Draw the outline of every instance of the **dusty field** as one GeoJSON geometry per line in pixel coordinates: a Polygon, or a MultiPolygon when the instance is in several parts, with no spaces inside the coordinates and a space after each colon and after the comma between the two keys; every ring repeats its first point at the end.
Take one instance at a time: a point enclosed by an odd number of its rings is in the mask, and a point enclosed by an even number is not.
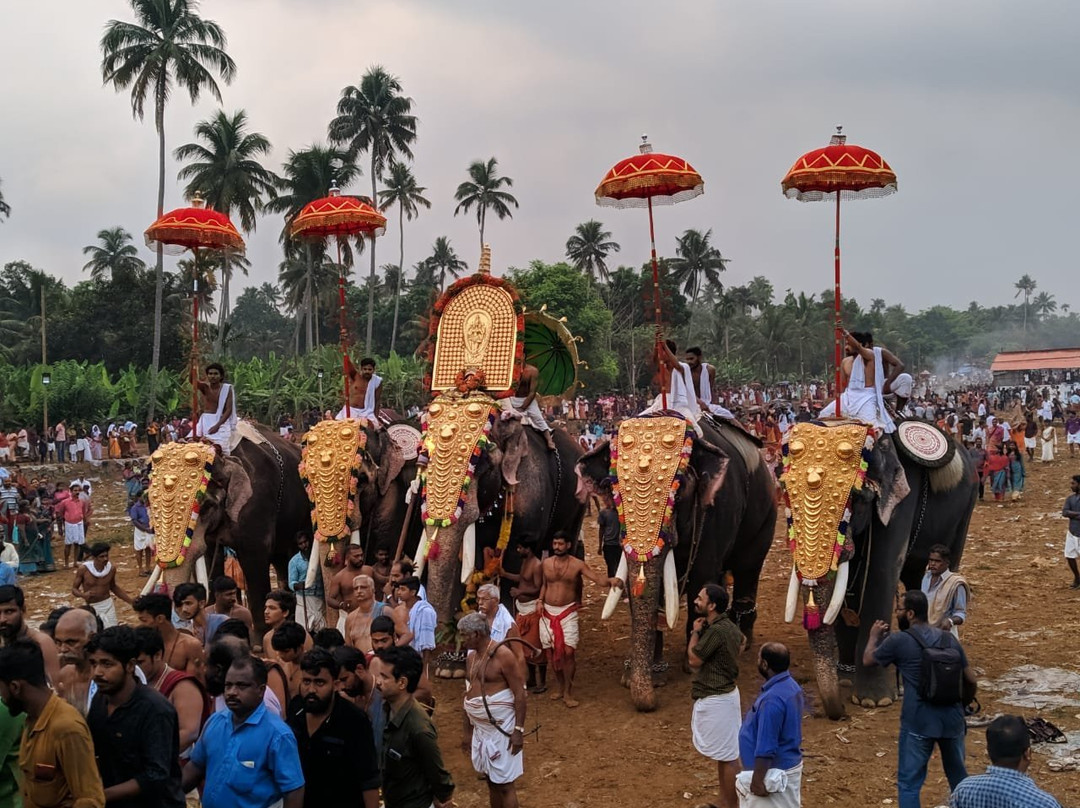
{"type": "MultiPolygon", "coordinates": [[[[628,613],[623,607],[609,623],[599,621],[602,592],[587,583],[577,693],[583,705],[572,711],[544,696],[531,696],[526,727],[539,729],[525,742],[526,774],[518,785],[523,805],[538,808],[606,808],[610,806],[695,806],[715,800],[715,767],[694,751],[690,736],[689,678],[679,671],[677,643],[668,642],[669,682],[660,692],[660,708],[652,714],[636,714],[618,680],[627,645],[628,613]]],[[[977,594],[962,641],[982,681],[996,680],[1023,666],[1037,666],[1014,689],[1014,704],[1005,703],[1006,691],[981,688],[982,713],[1013,712],[1044,717],[1080,741],[1080,685],[1080,664],[1076,656],[1080,594],[1067,588],[1071,578],[1060,552],[1066,525],[1058,516],[1072,475],[1080,472],[1080,460],[1062,456],[1052,465],[1031,464],[1024,500],[1000,506],[990,501],[979,503],[973,520],[963,567],[977,594]],[[1047,668],[1064,668],[1054,686],[1047,668]]],[[[804,805],[864,806],[896,803],[894,776],[899,707],[870,710],[848,705],[848,717],[839,723],[809,714],[804,723],[804,805]]],[[[799,625],[781,622],[790,561],[778,526],[772,552],[765,566],[759,600],[758,641],[781,640],[793,649],[793,673],[807,691],[809,712],[817,708],[807,641],[799,625]]],[[[487,805],[486,790],[459,749],[461,734],[460,683],[439,681],[436,721],[447,762],[458,784],[456,802],[463,808],[487,805]]],[[[90,539],[115,536],[131,547],[119,477],[93,468],[98,525],[90,539]]],[[[70,571],[24,579],[32,620],[41,620],[49,609],[70,601],[70,571]]],[[[1080,772],[1052,772],[1047,765],[1049,750],[1039,749],[1030,773],[1064,805],[1080,805],[1080,772]]],[[[938,759],[933,760],[923,796],[924,806],[945,804],[948,790],[938,759]]],[[[987,763],[983,729],[972,729],[968,736],[968,769],[979,773],[987,763]]],[[[113,552],[124,586],[135,592],[141,587],[130,552],[113,552]]],[[[749,653],[739,682],[745,710],[760,684],[749,653]]],[[[596,526],[589,524],[590,547],[596,526]]],[[[132,617],[124,605],[120,617],[132,617]]]]}

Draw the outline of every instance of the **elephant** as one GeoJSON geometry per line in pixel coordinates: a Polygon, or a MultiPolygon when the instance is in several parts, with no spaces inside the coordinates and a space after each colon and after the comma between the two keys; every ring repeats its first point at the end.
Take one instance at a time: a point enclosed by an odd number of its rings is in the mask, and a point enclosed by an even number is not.
{"type": "MultiPolygon", "coordinates": [[[[401,448],[385,429],[377,429],[361,419],[318,422],[304,437],[303,461],[300,467],[310,505],[318,550],[312,550],[318,563],[309,564],[307,586],[314,584],[316,574],[321,576],[325,593],[332,579],[344,566],[343,543],[363,546],[369,562],[377,549],[385,548],[393,552],[406,517],[406,492],[416,473],[416,458],[407,461],[401,448]]],[[[334,625],[338,619],[338,610],[326,606],[326,625],[334,625]]]]}
{"type": "MultiPolygon", "coordinates": [[[[979,482],[969,453],[954,443],[945,465],[931,470],[897,449],[897,441],[891,433],[878,436],[870,449],[864,450],[865,481],[852,489],[852,478],[837,483],[838,469],[828,461],[811,458],[814,436],[833,427],[801,423],[789,434],[787,445],[788,465],[782,477],[796,516],[789,525],[789,535],[795,554],[784,619],[790,622],[801,599],[824,714],[835,721],[844,715],[838,669],[853,672],[853,702],[868,707],[889,705],[897,699],[895,677],[881,667],[864,667],[861,657],[874,621],[890,622],[898,582],[909,588],[919,588],[931,545],[940,543],[950,547],[954,570],[960,563],[979,482]],[[808,487],[841,500],[850,493],[850,509],[846,527],[837,515],[821,524],[817,537],[798,518],[798,507],[792,495],[808,487]],[[846,539],[835,557],[834,570],[820,576],[798,568],[808,542],[832,552],[839,527],[846,539]]],[[[866,426],[853,428],[865,436],[866,426]]]]}
{"type": "MultiPolygon", "coordinates": [[[[629,685],[631,700],[639,711],[653,711],[657,705],[651,672],[660,592],[664,591],[664,611],[669,627],[675,628],[681,599],[685,595],[688,612],[686,627],[687,640],[694,618],[692,602],[705,583],[719,582],[727,570],[733,574],[734,586],[731,614],[748,640],[752,640],[759,576],[773,538],[776,518],[775,479],[760,451],[760,444],[734,425],[704,416],[699,420],[700,436],[680,414],[665,413],[622,421],[613,440],[624,472],[620,472],[619,492],[624,525],[623,556],[617,576],[630,584],[631,636],[629,685]],[[648,522],[648,513],[660,510],[671,489],[675,492],[669,527],[663,529],[657,520],[648,522]],[[646,522],[646,545],[636,547],[631,521],[642,517],[646,522]],[[681,479],[672,480],[670,459],[681,445],[684,459],[681,479]]],[[[578,461],[579,495],[582,499],[611,481],[612,442],[603,442],[578,461]]],[[[611,590],[604,612],[609,616],[619,599],[618,590],[611,590]]]]}
{"type": "Polygon", "coordinates": [[[211,555],[209,574],[217,574],[225,567],[220,546],[233,548],[246,578],[248,603],[258,633],[265,629],[262,606],[270,587],[270,568],[272,564],[280,580],[287,580],[288,559],[296,552],[296,533],[310,530],[309,505],[297,472],[301,450],[265,427],[243,424],[240,428],[244,436],[227,457],[208,442],[166,443],[152,453],[149,496],[157,550],[157,565],[143,590],[144,594],[163,584],[166,590],[182,582],[196,580],[209,588],[206,556],[211,555]]]}
{"type": "Polygon", "coordinates": [[[549,548],[552,536],[560,531],[575,542],[584,518],[584,506],[575,497],[574,467],[583,450],[561,427],[554,430],[555,451],[549,451],[542,435],[508,412],[502,413],[499,404],[485,394],[472,394],[464,396],[441,396],[429,405],[423,464],[423,523],[417,549],[417,575],[426,572],[427,598],[436,610],[440,624],[452,623],[463,591],[462,585],[477,570],[494,564],[484,564],[484,549],[495,551],[509,502],[513,502],[509,536],[501,557],[508,572],[517,572],[521,563],[517,553],[511,551],[524,534],[536,538],[541,548],[549,548]],[[471,452],[472,478],[467,483],[464,474],[471,452]],[[481,437],[485,421],[490,431],[481,437]]]}

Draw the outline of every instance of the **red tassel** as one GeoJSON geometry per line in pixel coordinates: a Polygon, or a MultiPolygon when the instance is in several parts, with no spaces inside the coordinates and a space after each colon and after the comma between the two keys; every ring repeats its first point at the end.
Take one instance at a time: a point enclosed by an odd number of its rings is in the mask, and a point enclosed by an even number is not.
{"type": "Polygon", "coordinates": [[[427,559],[430,561],[434,561],[438,559],[441,551],[440,545],[436,541],[429,546],[427,554],[427,559]]]}
{"type": "Polygon", "coordinates": [[[644,574],[644,564],[642,563],[639,567],[638,575],[636,578],[632,587],[632,595],[636,598],[642,596],[646,585],[646,580],[644,574]]]}
{"type": "Polygon", "coordinates": [[[813,598],[812,589],[808,594],[807,602],[804,608],[804,628],[809,631],[821,628],[822,624],[821,616],[818,607],[813,598]]]}

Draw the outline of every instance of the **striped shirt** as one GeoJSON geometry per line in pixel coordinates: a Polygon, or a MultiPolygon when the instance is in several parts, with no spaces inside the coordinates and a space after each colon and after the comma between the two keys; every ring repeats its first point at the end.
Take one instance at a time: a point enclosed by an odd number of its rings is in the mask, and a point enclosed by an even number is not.
{"type": "Polygon", "coordinates": [[[961,781],[951,796],[949,804],[951,808],[1061,808],[1060,804],[1054,797],[1038,788],[1030,777],[1014,769],[990,765],[984,774],[971,776],[961,781]]]}
{"type": "Polygon", "coordinates": [[[725,613],[716,620],[708,624],[701,633],[692,651],[702,662],[702,666],[694,676],[692,686],[692,698],[696,699],[729,693],[735,689],[738,672],[738,655],[744,639],[740,630],[725,613]]]}

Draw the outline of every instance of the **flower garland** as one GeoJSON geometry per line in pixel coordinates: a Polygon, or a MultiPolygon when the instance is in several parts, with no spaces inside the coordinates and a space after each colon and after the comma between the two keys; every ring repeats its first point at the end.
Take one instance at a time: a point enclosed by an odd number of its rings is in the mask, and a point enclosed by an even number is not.
{"type": "Polygon", "coordinates": [[[307,471],[307,446],[306,437],[302,444],[302,459],[298,466],[299,475],[310,505],[310,518],[315,541],[328,542],[332,545],[337,541],[348,539],[351,532],[351,525],[355,524],[355,516],[357,508],[359,477],[363,461],[367,455],[367,420],[360,417],[361,426],[356,454],[350,468],[346,523],[346,531],[344,535],[327,536],[320,531],[317,517],[316,502],[307,471]]]}
{"type": "Polygon", "coordinates": [[[455,387],[458,393],[465,394],[483,388],[486,382],[486,373],[481,369],[460,370],[455,379],[455,387]]]}
{"type": "Polygon", "coordinates": [[[187,553],[191,546],[194,532],[205,496],[207,488],[212,472],[213,459],[204,463],[200,481],[195,493],[189,521],[181,547],[175,558],[169,562],[157,561],[158,565],[162,569],[181,567],[185,561],[187,553]]]}
{"type": "MultiPolygon", "coordinates": [[[[436,527],[448,527],[456,523],[462,514],[475,473],[477,463],[482,453],[488,449],[491,443],[489,436],[496,417],[495,407],[490,407],[487,419],[472,451],[454,512],[448,518],[436,519],[429,515],[427,504],[427,475],[426,468],[430,461],[430,453],[433,446],[427,435],[429,424],[425,421],[422,426],[423,436],[418,461],[418,470],[421,480],[421,517],[425,525],[436,527]]],[[[437,541],[429,545],[428,558],[438,558],[438,546],[437,541]]]]}
{"type": "Polygon", "coordinates": [[[656,541],[650,550],[641,555],[627,540],[623,502],[617,474],[618,446],[617,435],[610,443],[610,455],[609,478],[611,485],[612,494],[618,517],[620,530],[620,541],[624,552],[630,560],[640,562],[659,557],[670,540],[670,527],[678,491],[682,484],[693,446],[693,426],[686,420],[686,429],[677,467],[669,491],[656,541]]]}
{"type": "MultiPolygon", "coordinates": [[[[477,284],[483,284],[502,289],[510,295],[516,316],[515,357],[511,385],[506,391],[489,391],[494,398],[501,399],[510,396],[517,385],[524,365],[525,308],[515,287],[508,280],[485,273],[478,273],[457,280],[441,295],[434,305],[428,325],[428,350],[427,357],[428,365],[423,382],[426,389],[430,391],[432,382],[432,364],[435,358],[439,324],[444,310],[451,299],[467,287],[477,284]]],[[[459,392],[466,392],[458,386],[459,392]]],[[[459,377],[459,381],[464,372],[459,377]]]]}
{"type": "MultiPolygon", "coordinates": [[[[855,495],[864,485],[869,463],[876,440],[874,428],[868,428],[861,454],[859,468],[848,495],[837,530],[837,537],[834,545],[832,563],[825,577],[834,578],[844,547],[849,541],[848,533],[850,526],[852,501],[855,495]]],[[[786,435],[782,443],[782,468],[781,483],[784,494],[786,524],[789,549],[794,554],[796,550],[796,538],[793,523],[793,515],[789,493],[784,483],[784,477],[788,472],[791,464],[788,439],[786,435]]],[[[799,581],[805,585],[812,586],[816,585],[820,579],[804,579],[801,571],[796,569],[799,581]]],[[[816,425],[824,425],[815,420],[816,425]]]]}

